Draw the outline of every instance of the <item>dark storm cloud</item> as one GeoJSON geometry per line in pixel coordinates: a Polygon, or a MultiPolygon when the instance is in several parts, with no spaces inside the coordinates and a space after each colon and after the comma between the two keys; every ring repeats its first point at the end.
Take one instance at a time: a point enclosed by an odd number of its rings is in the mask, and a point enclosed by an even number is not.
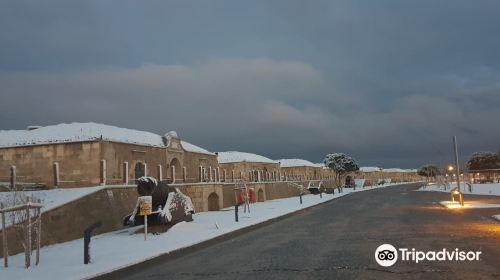
{"type": "Polygon", "coordinates": [[[20,129],[31,124],[50,124],[75,121],[92,121],[163,133],[174,128],[183,138],[212,150],[238,150],[256,152],[275,158],[300,157],[319,162],[326,153],[340,151],[351,153],[364,165],[412,167],[431,161],[438,163],[451,160],[451,135],[458,135],[464,158],[474,151],[500,149],[500,130],[495,127],[500,115],[500,38],[498,34],[500,4],[495,1],[318,1],[313,4],[305,1],[222,2],[218,1],[183,2],[149,1],[145,3],[124,1],[36,2],[17,1],[0,3],[0,129],[20,129]]]}

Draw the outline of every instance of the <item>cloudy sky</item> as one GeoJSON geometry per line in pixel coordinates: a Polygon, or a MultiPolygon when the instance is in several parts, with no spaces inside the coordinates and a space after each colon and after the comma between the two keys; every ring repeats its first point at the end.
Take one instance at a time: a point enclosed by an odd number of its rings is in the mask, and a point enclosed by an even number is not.
{"type": "Polygon", "coordinates": [[[500,1],[423,0],[415,1],[354,1],[123,1],[0,1],[0,129],[23,129],[27,126],[90,121],[162,133],[175,129],[181,138],[214,151],[235,150],[254,152],[273,158],[301,157],[319,163],[326,153],[345,152],[353,156],[363,165],[376,165],[384,167],[417,167],[427,162],[444,163],[452,160],[452,135],[458,135],[462,158],[467,158],[473,151],[497,151],[500,146],[500,1]]]}

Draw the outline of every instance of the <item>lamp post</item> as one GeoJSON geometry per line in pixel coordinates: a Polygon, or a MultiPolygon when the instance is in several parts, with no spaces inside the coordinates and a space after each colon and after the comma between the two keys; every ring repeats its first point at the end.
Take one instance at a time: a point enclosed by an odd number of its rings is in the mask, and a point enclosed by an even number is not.
{"type": "Polygon", "coordinates": [[[462,207],[463,206],[464,206],[460,184],[460,172],[458,156],[457,141],[456,136],[453,136],[454,149],[455,157],[455,161],[456,171],[455,169],[456,175],[457,185],[457,189],[459,193],[459,201],[462,207]]]}

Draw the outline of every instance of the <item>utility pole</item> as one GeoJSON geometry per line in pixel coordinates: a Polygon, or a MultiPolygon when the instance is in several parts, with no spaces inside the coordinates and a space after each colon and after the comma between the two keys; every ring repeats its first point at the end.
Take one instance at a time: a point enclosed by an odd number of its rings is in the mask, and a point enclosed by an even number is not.
{"type": "Polygon", "coordinates": [[[461,206],[464,206],[460,184],[460,172],[458,156],[457,141],[456,136],[453,136],[454,149],[455,157],[456,172],[457,184],[457,188],[460,195],[459,197],[461,206]]]}

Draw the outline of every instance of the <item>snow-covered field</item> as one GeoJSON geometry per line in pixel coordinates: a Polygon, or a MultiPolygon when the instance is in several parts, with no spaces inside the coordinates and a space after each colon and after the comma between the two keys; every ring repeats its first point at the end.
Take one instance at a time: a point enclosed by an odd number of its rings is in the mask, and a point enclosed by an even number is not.
{"type": "Polygon", "coordinates": [[[83,265],[83,239],[75,240],[42,248],[40,264],[29,269],[24,269],[24,255],[20,254],[9,257],[9,268],[0,267],[0,279],[84,279],[107,273],[130,265],[144,261],[166,253],[193,245],[239,229],[253,225],[331,200],[351,193],[376,189],[388,186],[393,184],[386,185],[366,188],[347,189],[341,194],[323,194],[322,198],[318,195],[303,195],[303,204],[299,204],[299,197],[294,197],[267,201],[260,203],[251,204],[251,213],[244,213],[240,207],[240,215],[238,224],[234,220],[234,209],[230,208],[215,212],[205,212],[194,214],[194,222],[184,222],[176,225],[165,233],[157,235],[149,234],[146,242],[142,234],[133,234],[139,227],[121,230],[96,236],[91,241],[91,257],[92,263],[88,265],[83,265]]]}
{"type": "Polygon", "coordinates": [[[466,201],[464,202],[464,206],[461,206],[456,200],[455,202],[449,201],[441,201],[440,204],[445,207],[450,208],[500,208],[500,204],[495,204],[485,203],[474,201],[466,201]]]}
{"type": "MultiPolygon", "coordinates": [[[[56,208],[66,203],[73,201],[82,197],[98,191],[106,187],[102,186],[94,186],[96,187],[73,188],[56,189],[36,191],[27,191],[23,193],[27,196],[40,199],[43,206],[41,211],[44,212],[56,208]]],[[[12,204],[13,198],[13,192],[0,192],[0,200],[4,205],[8,205],[12,204]]],[[[10,219],[6,219],[7,225],[11,224],[10,223],[10,219]]]]}
{"type": "MultiPolygon", "coordinates": [[[[484,184],[472,184],[472,192],[469,191],[469,187],[466,185],[461,183],[461,187],[462,193],[466,194],[487,195],[500,196],[500,183],[484,184]]],[[[418,191],[428,191],[447,192],[449,193],[451,189],[455,188],[458,185],[455,183],[453,183],[445,190],[444,186],[440,185],[434,185],[421,187],[418,191]]]]}
{"type": "MultiPolygon", "coordinates": [[[[500,183],[480,184],[472,184],[472,191],[469,190],[469,186],[461,183],[461,187],[462,193],[467,194],[483,195],[494,196],[500,196],[500,183]]],[[[428,191],[443,192],[450,193],[451,189],[454,189],[457,185],[456,183],[452,183],[445,191],[445,187],[441,185],[437,185],[425,186],[418,189],[418,191],[428,191]]],[[[464,208],[500,208],[500,204],[491,204],[473,201],[465,200],[464,208]]],[[[441,201],[440,204],[445,207],[450,208],[463,208],[456,202],[454,203],[450,201],[441,201]]],[[[494,215],[493,218],[500,221],[500,214],[498,215],[494,215]]]]}

